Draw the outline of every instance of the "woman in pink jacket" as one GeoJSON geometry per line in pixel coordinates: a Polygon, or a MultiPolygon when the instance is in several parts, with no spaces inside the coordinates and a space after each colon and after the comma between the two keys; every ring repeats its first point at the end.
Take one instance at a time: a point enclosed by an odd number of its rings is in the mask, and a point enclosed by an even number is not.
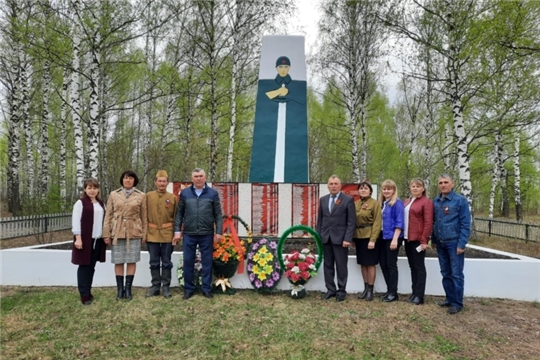
{"type": "Polygon", "coordinates": [[[405,209],[404,212],[404,229],[405,249],[411,271],[412,293],[407,302],[416,305],[424,304],[424,298],[426,282],[425,253],[431,235],[433,223],[433,202],[425,196],[425,189],[424,180],[415,177],[410,183],[410,191],[412,196],[404,202],[405,209]]]}

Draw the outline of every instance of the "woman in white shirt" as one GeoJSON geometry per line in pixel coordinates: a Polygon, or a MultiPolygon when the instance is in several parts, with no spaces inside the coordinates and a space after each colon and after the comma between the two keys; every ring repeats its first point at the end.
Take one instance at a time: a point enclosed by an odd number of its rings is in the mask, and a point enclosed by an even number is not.
{"type": "Polygon", "coordinates": [[[105,262],[105,254],[106,246],[103,239],[103,223],[105,211],[105,206],[99,195],[99,182],[95,179],[91,178],[84,181],[82,198],[74,204],[72,219],[72,231],[74,235],[74,239],[72,249],[72,263],[79,266],[77,272],[77,280],[81,301],[83,305],[90,305],[94,298],[91,291],[96,262],[105,262]]]}

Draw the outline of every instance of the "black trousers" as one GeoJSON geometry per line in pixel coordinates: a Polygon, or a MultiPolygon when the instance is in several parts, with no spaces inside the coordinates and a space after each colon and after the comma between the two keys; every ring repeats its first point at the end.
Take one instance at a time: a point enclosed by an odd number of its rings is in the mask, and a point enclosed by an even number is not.
{"type": "Polygon", "coordinates": [[[171,261],[171,257],[173,250],[172,243],[161,243],[147,242],[147,247],[149,254],[149,259],[150,269],[161,269],[159,268],[168,269],[172,269],[173,265],[171,261]]]}
{"type": "Polygon", "coordinates": [[[401,245],[402,239],[398,239],[398,244],[396,250],[391,250],[390,248],[391,240],[383,240],[379,239],[378,242],[380,242],[379,262],[387,287],[387,291],[390,293],[397,293],[398,287],[398,268],[397,264],[398,256],[399,249],[401,245]]]}
{"type": "Polygon", "coordinates": [[[412,294],[421,298],[423,298],[425,293],[426,281],[427,273],[426,275],[425,260],[425,251],[418,252],[416,249],[420,245],[420,241],[406,240],[405,243],[405,248],[408,261],[411,271],[412,294]]]}
{"type": "Polygon", "coordinates": [[[323,246],[324,254],[324,258],[323,262],[325,283],[328,292],[346,295],[346,287],[348,276],[348,248],[346,248],[341,245],[335,245],[330,240],[323,246]],[[337,281],[338,285],[336,290],[336,285],[334,279],[337,271],[337,281]]]}
{"type": "Polygon", "coordinates": [[[102,247],[105,246],[103,239],[93,239],[92,244],[91,262],[90,265],[79,265],[77,272],[78,289],[81,297],[89,297],[91,294],[91,289],[93,281],[95,270],[95,265],[99,260],[101,252],[102,247]]]}

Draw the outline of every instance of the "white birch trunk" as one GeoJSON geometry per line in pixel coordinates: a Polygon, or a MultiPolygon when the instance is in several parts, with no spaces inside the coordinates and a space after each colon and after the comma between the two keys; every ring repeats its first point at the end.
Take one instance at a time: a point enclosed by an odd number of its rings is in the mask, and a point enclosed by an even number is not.
{"type": "Polygon", "coordinates": [[[21,69],[20,62],[22,50],[20,44],[14,42],[13,47],[14,53],[11,67],[11,71],[14,77],[13,86],[10,96],[10,120],[8,126],[8,172],[7,177],[8,195],[8,203],[9,211],[14,215],[18,215],[21,209],[20,198],[20,178],[19,174],[20,170],[20,137],[21,115],[20,111],[22,94],[21,93],[21,69]]]}
{"type": "Polygon", "coordinates": [[[520,135],[517,131],[514,143],[514,155],[513,159],[514,173],[515,178],[514,181],[514,195],[515,201],[516,219],[519,223],[523,221],[522,210],[521,194],[520,187],[520,135]]]}
{"type": "Polygon", "coordinates": [[[444,143],[445,143],[443,151],[443,155],[444,171],[445,173],[449,173],[451,168],[452,159],[451,158],[451,154],[452,142],[453,136],[451,126],[447,121],[444,126],[444,143]]]}
{"type": "Polygon", "coordinates": [[[91,44],[90,85],[90,99],[89,122],[88,151],[87,155],[89,170],[89,176],[96,179],[98,178],[99,146],[100,120],[99,109],[100,111],[100,100],[99,96],[100,88],[99,84],[100,64],[99,45],[101,40],[101,36],[98,27],[97,21],[95,21],[93,34],[91,44]]]}
{"type": "Polygon", "coordinates": [[[51,115],[49,107],[51,77],[50,68],[50,61],[45,59],[43,70],[44,71],[43,78],[43,101],[41,134],[40,157],[40,173],[39,177],[41,197],[44,202],[46,200],[49,186],[49,144],[48,130],[50,122],[51,115]]]}
{"type": "Polygon", "coordinates": [[[63,76],[62,91],[61,116],[60,123],[60,132],[59,169],[60,177],[59,181],[61,205],[64,212],[67,208],[66,175],[66,152],[67,130],[68,105],[69,83],[69,69],[65,67],[63,76]]]}
{"type": "Polygon", "coordinates": [[[227,161],[226,180],[231,182],[233,177],[232,172],[233,166],[234,146],[235,140],[237,115],[236,110],[237,87],[236,78],[237,70],[238,72],[237,65],[238,59],[236,55],[236,51],[233,51],[232,75],[231,82],[231,118],[229,132],[230,139],[229,141],[227,153],[227,161]]]}
{"type": "Polygon", "coordinates": [[[75,152],[76,166],[77,191],[80,193],[83,189],[83,184],[85,176],[84,153],[83,131],[80,104],[80,93],[79,89],[80,83],[80,78],[79,74],[80,70],[80,45],[81,41],[80,37],[81,25],[78,20],[77,14],[78,12],[79,1],[75,0],[72,5],[73,5],[74,14],[73,18],[74,24],[72,40],[73,42],[73,49],[72,68],[73,68],[71,84],[71,102],[75,152]]]}
{"type": "Polygon", "coordinates": [[[357,123],[355,119],[355,115],[353,111],[348,107],[346,115],[346,125],[348,129],[351,145],[351,158],[352,162],[351,166],[353,171],[353,180],[355,183],[359,183],[363,180],[362,175],[360,171],[359,162],[358,150],[359,146],[357,133],[358,135],[357,123]]]}
{"type": "Polygon", "coordinates": [[[35,153],[34,140],[33,121],[29,114],[30,104],[30,97],[29,95],[31,86],[30,69],[30,65],[25,55],[23,61],[21,71],[22,97],[21,102],[21,114],[23,121],[25,139],[26,149],[26,160],[24,168],[26,175],[27,193],[30,199],[34,199],[35,190],[34,151],[35,153]]]}
{"type": "Polygon", "coordinates": [[[502,137],[499,129],[496,129],[495,140],[493,156],[493,171],[491,187],[490,192],[489,203],[488,218],[492,220],[494,213],[494,208],[496,188],[498,184],[500,176],[500,170],[502,159],[502,137]]]}

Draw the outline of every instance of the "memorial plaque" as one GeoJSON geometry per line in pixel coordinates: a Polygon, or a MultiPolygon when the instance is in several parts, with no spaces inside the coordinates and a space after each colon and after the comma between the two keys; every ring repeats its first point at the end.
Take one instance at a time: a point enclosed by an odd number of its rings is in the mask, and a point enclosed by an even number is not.
{"type": "MultiPolygon", "coordinates": [[[[311,227],[314,229],[316,228],[318,205],[319,201],[319,184],[292,184],[292,225],[303,225],[311,227]]],[[[291,237],[311,237],[310,235],[302,231],[292,232],[291,237]]]]}
{"type": "Polygon", "coordinates": [[[279,209],[278,194],[278,185],[274,183],[252,183],[252,234],[258,236],[278,236],[278,213],[279,209]]]}

